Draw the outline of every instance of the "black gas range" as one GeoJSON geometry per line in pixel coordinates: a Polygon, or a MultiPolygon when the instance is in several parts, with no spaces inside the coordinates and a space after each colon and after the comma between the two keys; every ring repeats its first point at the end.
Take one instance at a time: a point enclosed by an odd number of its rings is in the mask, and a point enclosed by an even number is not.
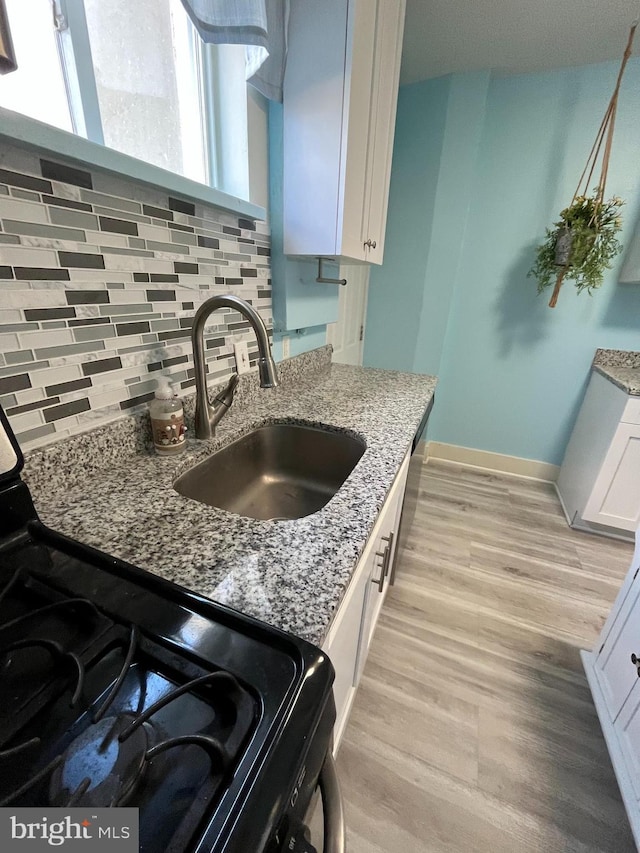
{"type": "Polygon", "coordinates": [[[325,816],[325,851],[343,850],[344,827],[330,744],[335,713],[332,695],[333,668],[318,648],[46,528],[38,519],[29,490],[19,475],[24,459],[0,407],[0,806],[114,807],[131,806],[139,808],[140,850],[149,853],[183,852],[271,853],[314,850],[303,822],[316,787],[320,782],[325,816]]]}

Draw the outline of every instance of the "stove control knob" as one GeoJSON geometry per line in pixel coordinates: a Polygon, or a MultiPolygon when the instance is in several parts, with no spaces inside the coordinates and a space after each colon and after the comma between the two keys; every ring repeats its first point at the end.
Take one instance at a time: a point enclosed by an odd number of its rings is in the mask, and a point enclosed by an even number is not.
{"type": "Polygon", "coordinates": [[[299,821],[293,820],[290,830],[286,837],[286,840],[282,848],[282,853],[318,853],[317,848],[311,844],[309,830],[307,826],[299,821]]]}

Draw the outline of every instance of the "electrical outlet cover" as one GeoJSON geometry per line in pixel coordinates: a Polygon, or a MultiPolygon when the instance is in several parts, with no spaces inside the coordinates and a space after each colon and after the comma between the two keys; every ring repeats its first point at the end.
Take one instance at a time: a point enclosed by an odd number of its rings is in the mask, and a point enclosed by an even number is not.
{"type": "Polygon", "coordinates": [[[239,375],[246,373],[250,370],[250,365],[248,351],[248,346],[246,341],[234,343],[234,350],[236,365],[236,370],[239,375]]]}
{"type": "Polygon", "coordinates": [[[283,359],[290,358],[290,340],[289,336],[283,336],[282,341],[282,355],[283,359]]]}

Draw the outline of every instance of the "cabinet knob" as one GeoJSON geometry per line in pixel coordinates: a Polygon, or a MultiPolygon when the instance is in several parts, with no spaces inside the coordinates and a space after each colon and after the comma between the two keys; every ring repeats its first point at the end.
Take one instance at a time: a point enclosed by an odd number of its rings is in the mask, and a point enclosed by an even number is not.
{"type": "Polygon", "coordinates": [[[640,665],[640,658],[637,657],[635,653],[631,653],[631,660],[632,664],[636,665],[640,665]]]}
{"type": "Polygon", "coordinates": [[[369,238],[368,240],[364,242],[364,246],[365,246],[371,249],[375,249],[377,244],[375,240],[373,241],[369,238]]]}

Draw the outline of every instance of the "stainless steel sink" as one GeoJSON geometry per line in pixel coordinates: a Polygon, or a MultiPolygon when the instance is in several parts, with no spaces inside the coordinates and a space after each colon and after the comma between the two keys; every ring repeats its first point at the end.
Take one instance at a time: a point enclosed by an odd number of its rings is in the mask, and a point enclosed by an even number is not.
{"type": "Polygon", "coordinates": [[[280,520],[301,518],[319,510],[333,497],[360,459],[366,448],[364,441],[351,435],[309,426],[290,424],[270,424],[256,429],[222,449],[178,477],[174,483],[175,490],[188,498],[247,517],[266,520],[280,520]]]}

